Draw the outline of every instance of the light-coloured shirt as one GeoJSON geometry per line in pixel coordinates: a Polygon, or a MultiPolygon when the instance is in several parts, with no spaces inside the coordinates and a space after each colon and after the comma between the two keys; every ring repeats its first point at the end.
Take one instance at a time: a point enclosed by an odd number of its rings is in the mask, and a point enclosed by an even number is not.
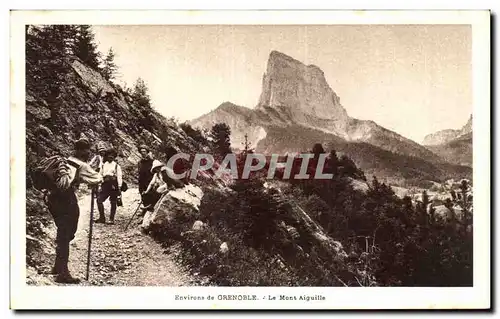
{"type": "Polygon", "coordinates": [[[151,191],[152,190],[156,190],[161,186],[165,184],[165,182],[163,179],[162,174],[163,168],[162,171],[159,172],[154,174],[152,179],[149,184],[147,189],[145,192],[147,193],[151,191]]]}
{"type": "Polygon", "coordinates": [[[122,184],[122,170],[120,165],[118,165],[116,161],[111,161],[113,162],[104,162],[102,166],[101,173],[103,177],[106,176],[115,176],[117,177],[118,187],[121,188],[122,184]]]}
{"type": "MultiPolygon", "coordinates": [[[[79,177],[75,184],[82,182],[90,185],[94,185],[98,184],[102,182],[102,175],[95,171],[89,164],[78,159],[72,156],[67,159],[75,163],[79,166],[78,173],[79,177]]],[[[77,168],[72,165],[68,164],[64,167],[65,172],[55,181],[58,188],[62,190],[66,190],[71,187],[74,180],[77,172],[77,168]]]]}
{"type": "Polygon", "coordinates": [[[99,155],[95,155],[89,163],[90,166],[95,169],[99,169],[99,173],[102,169],[103,163],[104,161],[102,156],[98,154],[99,155]]]}

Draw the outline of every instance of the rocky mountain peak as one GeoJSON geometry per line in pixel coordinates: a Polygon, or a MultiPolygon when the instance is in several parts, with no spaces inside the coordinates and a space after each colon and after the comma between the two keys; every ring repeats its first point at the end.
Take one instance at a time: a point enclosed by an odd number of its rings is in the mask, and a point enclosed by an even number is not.
{"type": "Polygon", "coordinates": [[[322,129],[341,135],[345,134],[349,118],[345,110],[340,103],[340,99],[330,87],[327,82],[323,71],[315,65],[307,65],[287,55],[277,51],[272,51],[269,57],[267,67],[263,78],[262,91],[257,108],[269,107],[277,110],[292,119],[294,123],[317,127],[319,122],[322,129]]]}

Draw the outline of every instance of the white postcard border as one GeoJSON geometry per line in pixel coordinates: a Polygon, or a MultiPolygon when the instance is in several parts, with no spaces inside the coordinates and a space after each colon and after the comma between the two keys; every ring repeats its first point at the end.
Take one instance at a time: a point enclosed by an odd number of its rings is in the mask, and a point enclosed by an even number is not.
{"type": "Polygon", "coordinates": [[[11,254],[11,307],[15,309],[51,309],[55,308],[78,309],[305,309],[333,309],[486,308],[490,306],[490,99],[490,12],[484,11],[233,11],[62,11],[28,12],[16,11],[11,14],[11,254]],[[78,287],[32,287],[26,285],[25,268],[25,168],[24,23],[35,24],[67,23],[76,24],[300,24],[471,24],[473,37],[473,92],[474,110],[473,114],[474,184],[474,288],[331,288],[309,287],[294,288],[278,287],[78,287]],[[323,295],[326,301],[275,301],[263,300],[256,302],[218,300],[218,295],[255,295],[259,296],[278,295],[323,295]],[[205,296],[203,301],[175,301],[175,295],[205,296]],[[208,295],[213,296],[215,300],[207,300],[208,295]]]}

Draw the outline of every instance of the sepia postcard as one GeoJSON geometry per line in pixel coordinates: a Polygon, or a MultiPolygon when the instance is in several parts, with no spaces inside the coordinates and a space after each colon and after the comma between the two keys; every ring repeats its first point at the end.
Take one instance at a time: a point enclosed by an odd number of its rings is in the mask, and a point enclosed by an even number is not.
{"type": "Polygon", "coordinates": [[[490,11],[152,11],[11,11],[11,181],[11,209],[10,304],[12,309],[163,309],[167,310],[226,309],[490,309],[490,11]]]}

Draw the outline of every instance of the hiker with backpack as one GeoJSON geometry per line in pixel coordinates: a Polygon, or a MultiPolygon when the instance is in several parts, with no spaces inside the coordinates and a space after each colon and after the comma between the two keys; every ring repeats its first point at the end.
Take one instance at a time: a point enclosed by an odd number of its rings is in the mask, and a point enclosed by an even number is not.
{"type": "Polygon", "coordinates": [[[103,183],[102,183],[98,194],[97,203],[99,214],[99,218],[94,223],[106,223],[103,203],[109,198],[111,207],[110,212],[110,219],[109,224],[114,224],[114,220],[116,212],[117,205],[121,206],[121,195],[122,183],[123,183],[121,166],[116,161],[117,153],[115,149],[109,149],[105,155],[105,160],[102,166],[101,173],[103,177],[103,183]]]}
{"type": "Polygon", "coordinates": [[[77,284],[81,280],[71,275],[68,268],[69,254],[69,244],[74,238],[77,230],[79,217],[79,209],[78,200],[75,192],[78,188],[81,182],[91,185],[96,185],[103,181],[100,174],[90,167],[87,163],[90,156],[90,142],[85,138],[81,138],[75,142],[75,148],[74,155],[67,158],[60,156],[52,156],[41,161],[34,171],[32,177],[34,187],[40,190],[48,190],[47,203],[48,209],[54,219],[57,228],[56,243],[56,256],[54,265],[51,273],[56,275],[55,282],[62,283],[77,284]]]}

